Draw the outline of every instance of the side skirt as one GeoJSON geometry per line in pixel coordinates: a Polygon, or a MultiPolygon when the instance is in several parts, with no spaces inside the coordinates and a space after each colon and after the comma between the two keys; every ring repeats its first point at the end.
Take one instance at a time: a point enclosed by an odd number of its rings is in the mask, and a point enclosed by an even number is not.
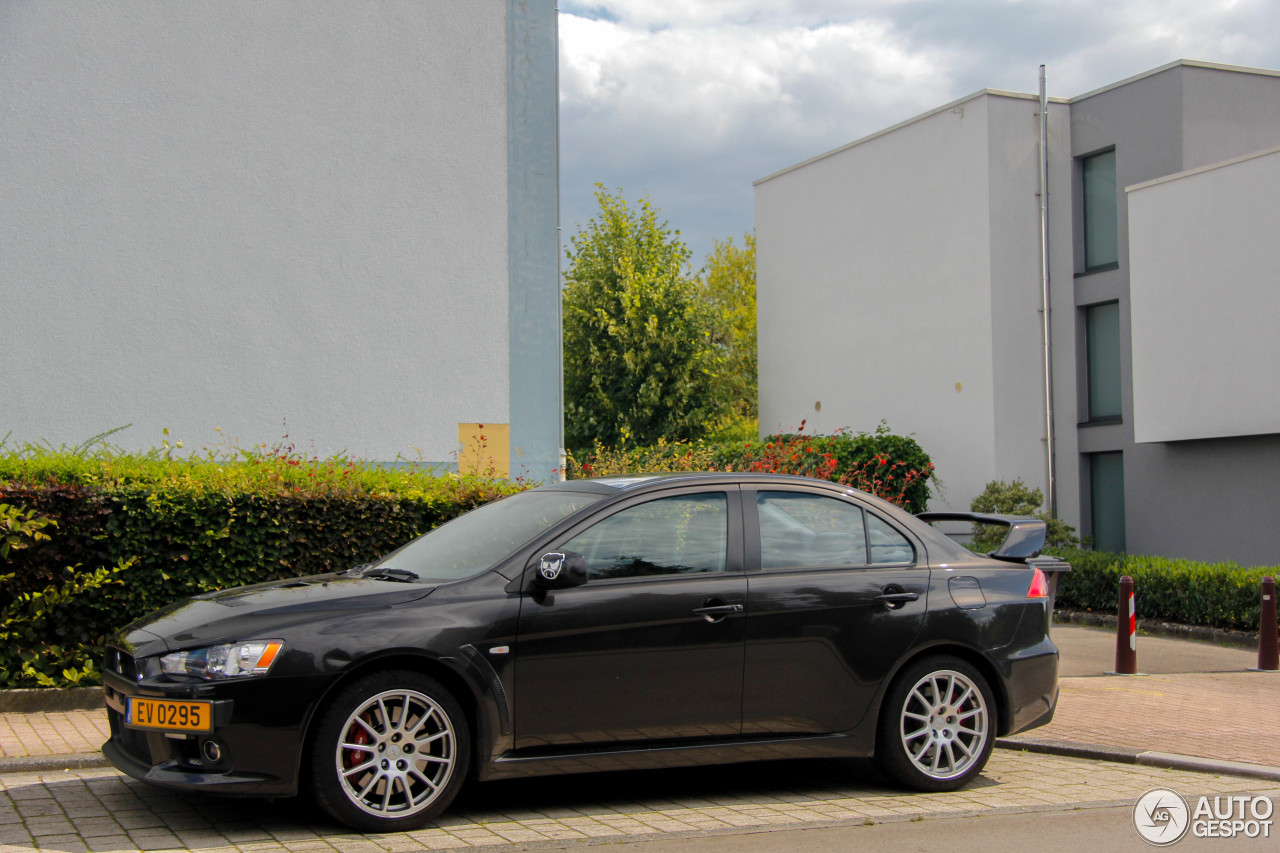
{"type": "Polygon", "coordinates": [[[874,747],[874,733],[855,730],[830,735],[659,745],[633,744],[618,747],[532,755],[508,753],[501,755],[479,768],[478,777],[482,781],[547,775],[653,769],[804,758],[870,757],[874,747]]]}

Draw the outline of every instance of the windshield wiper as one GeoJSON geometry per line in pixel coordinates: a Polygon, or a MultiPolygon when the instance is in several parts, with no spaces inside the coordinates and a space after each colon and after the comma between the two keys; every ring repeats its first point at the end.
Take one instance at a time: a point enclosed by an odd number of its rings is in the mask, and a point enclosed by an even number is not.
{"type": "Polygon", "coordinates": [[[379,568],[370,570],[364,573],[361,577],[368,578],[378,578],[402,582],[409,582],[419,579],[419,575],[412,571],[393,568],[379,568]]]}

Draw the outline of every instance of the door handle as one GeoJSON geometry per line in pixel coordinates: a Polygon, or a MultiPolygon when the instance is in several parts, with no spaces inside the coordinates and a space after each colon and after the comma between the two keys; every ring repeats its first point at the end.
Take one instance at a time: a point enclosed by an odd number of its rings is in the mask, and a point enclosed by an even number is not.
{"type": "Polygon", "coordinates": [[[702,616],[710,623],[721,621],[730,614],[742,612],[745,607],[741,604],[726,604],[716,599],[709,599],[702,607],[693,609],[693,614],[702,616]]]}
{"type": "Polygon", "coordinates": [[[915,592],[909,592],[896,585],[888,585],[880,595],[876,596],[876,601],[884,603],[887,608],[892,610],[902,608],[906,603],[915,601],[919,599],[919,594],[915,592]]]}

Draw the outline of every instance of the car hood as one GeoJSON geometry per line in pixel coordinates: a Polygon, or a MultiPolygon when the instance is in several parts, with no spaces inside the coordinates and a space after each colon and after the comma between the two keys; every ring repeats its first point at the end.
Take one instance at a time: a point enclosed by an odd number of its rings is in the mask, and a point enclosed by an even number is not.
{"type": "Polygon", "coordinates": [[[113,644],[124,648],[136,657],[218,643],[274,636],[287,627],[338,613],[380,609],[423,598],[434,591],[436,585],[400,582],[335,573],[265,583],[202,594],[177,602],[152,613],[124,628],[113,640],[113,644]]]}

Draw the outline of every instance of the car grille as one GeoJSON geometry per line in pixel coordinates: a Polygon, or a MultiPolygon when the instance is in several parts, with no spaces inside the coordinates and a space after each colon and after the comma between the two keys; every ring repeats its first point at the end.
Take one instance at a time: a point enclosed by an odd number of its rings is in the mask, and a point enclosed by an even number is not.
{"type": "Polygon", "coordinates": [[[104,665],[104,671],[110,671],[132,682],[139,680],[138,671],[134,658],[125,652],[118,649],[108,647],[105,654],[104,665]]]}
{"type": "MultiPolygon", "coordinates": [[[[112,738],[118,745],[137,759],[146,763],[151,763],[151,752],[146,733],[124,727],[124,715],[109,703],[106,709],[112,738]]],[[[105,651],[103,666],[104,672],[110,672],[135,684],[139,679],[139,672],[135,659],[126,652],[109,646],[105,651]]],[[[105,681],[104,688],[107,699],[115,702],[117,707],[124,707],[128,701],[125,694],[112,688],[110,681],[105,681]]]]}

